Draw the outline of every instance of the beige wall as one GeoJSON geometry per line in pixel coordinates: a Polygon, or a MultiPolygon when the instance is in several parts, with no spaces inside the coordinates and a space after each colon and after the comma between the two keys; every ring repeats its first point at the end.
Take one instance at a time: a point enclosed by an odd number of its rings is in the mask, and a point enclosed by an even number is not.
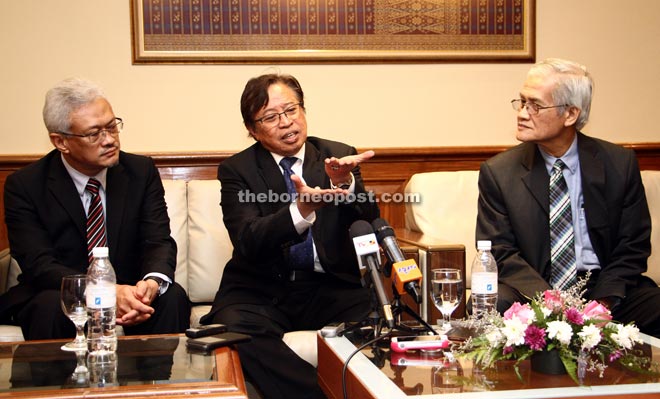
{"type": "MultiPolygon", "coordinates": [[[[117,114],[127,121],[121,143],[125,150],[136,152],[238,150],[250,144],[240,119],[239,98],[246,80],[274,67],[298,77],[305,89],[310,134],[347,142],[359,147],[392,147],[490,145],[513,144],[514,115],[508,101],[516,96],[530,63],[365,65],[131,65],[130,0],[2,0],[0,16],[0,111],[0,154],[25,154],[44,153],[51,148],[41,118],[44,92],[61,78],[77,75],[95,80],[104,86],[117,114]]],[[[660,74],[660,3],[656,0],[537,0],[537,58],[558,57],[573,59],[587,65],[595,77],[596,89],[591,121],[585,131],[615,142],[660,142],[660,129],[654,116],[659,112],[660,74]]]]}

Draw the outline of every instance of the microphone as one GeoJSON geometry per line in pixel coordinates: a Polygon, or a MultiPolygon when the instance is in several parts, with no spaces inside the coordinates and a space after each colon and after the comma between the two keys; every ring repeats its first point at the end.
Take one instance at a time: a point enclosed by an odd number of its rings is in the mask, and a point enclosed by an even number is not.
{"type": "Polygon", "coordinates": [[[379,261],[379,248],[376,237],[370,224],[363,220],[357,220],[350,226],[349,233],[353,241],[356,254],[361,271],[365,269],[370,275],[375,292],[384,317],[390,329],[394,328],[395,324],[390,304],[385,293],[380,276],[378,267],[379,261]]]}
{"type": "Polygon", "coordinates": [[[378,241],[383,248],[387,258],[391,264],[391,271],[393,281],[396,289],[399,295],[409,294],[418,304],[422,303],[423,298],[421,292],[420,285],[422,280],[422,276],[421,272],[413,259],[405,259],[395,237],[394,231],[385,220],[381,218],[377,218],[372,223],[378,241]]]}

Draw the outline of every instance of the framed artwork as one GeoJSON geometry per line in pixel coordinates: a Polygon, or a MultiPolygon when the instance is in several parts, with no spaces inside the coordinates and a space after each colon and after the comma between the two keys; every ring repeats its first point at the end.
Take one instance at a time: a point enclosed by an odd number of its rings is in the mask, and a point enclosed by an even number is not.
{"type": "Polygon", "coordinates": [[[533,62],[535,58],[535,0],[131,0],[133,62],[137,64],[160,63],[392,63],[495,61],[504,62],[533,62]]]}

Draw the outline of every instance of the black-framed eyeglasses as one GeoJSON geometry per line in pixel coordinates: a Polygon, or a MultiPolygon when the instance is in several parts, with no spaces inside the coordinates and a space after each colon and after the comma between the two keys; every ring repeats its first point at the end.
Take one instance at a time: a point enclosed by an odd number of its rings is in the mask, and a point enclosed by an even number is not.
{"type": "Polygon", "coordinates": [[[512,108],[516,111],[520,111],[524,108],[526,108],[528,115],[535,115],[539,113],[539,111],[546,109],[564,107],[570,106],[570,104],[566,104],[549,106],[541,106],[533,102],[529,102],[525,100],[521,99],[512,99],[511,102],[512,108]]]}
{"type": "Polygon", "coordinates": [[[300,110],[302,109],[302,105],[300,103],[296,103],[289,106],[283,111],[278,113],[273,113],[267,114],[260,118],[255,120],[255,122],[259,122],[266,126],[274,126],[280,123],[282,115],[286,116],[290,120],[294,120],[298,118],[300,114],[300,110]]]}
{"type": "Polygon", "coordinates": [[[98,143],[99,139],[104,139],[108,133],[113,136],[117,136],[122,131],[124,123],[122,119],[117,117],[111,122],[103,128],[94,131],[90,133],[84,134],[77,134],[66,132],[55,132],[67,136],[86,138],[92,144],[98,143]]]}

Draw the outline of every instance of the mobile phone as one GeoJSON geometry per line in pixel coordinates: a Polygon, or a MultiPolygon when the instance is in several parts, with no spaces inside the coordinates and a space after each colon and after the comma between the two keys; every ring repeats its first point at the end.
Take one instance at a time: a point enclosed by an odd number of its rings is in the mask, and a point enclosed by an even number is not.
{"type": "Polygon", "coordinates": [[[446,360],[444,352],[428,352],[414,351],[396,352],[392,351],[390,354],[390,364],[398,366],[434,366],[441,365],[446,360]]]}
{"type": "Polygon", "coordinates": [[[189,338],[186,343],[187,348],[196,351],[208,352],[216,348],[250,341],[251,340],[251,336],[239,333],[231,332],[225,332],[219,334],[197,338],[189,338]]]}
{"type": "Polygon", "coordinates": [[[405,352],[411,350],[417,350],[421,349],[428,350],[440,350],[449,348],[450,342],[446,335],[424,335],[420,336],[407,336],[391,337],[391,349],[395,352],[405,352]]]}
{"type": "Polygon", "coordinates": [[[195,328],[189,328],[185,331],[185,335],[190,338],[197,338],[222,333],[227,331],[226,325],[222,324],[211,324],[207,325],[201,325],[195,328]]]}
{"type": "Polygon", "coordinates": [[[322,336],[325,337],[329,338],[331,337],[335,337],[341,334],[345,328],[345,324],[344,322],[340,322],[338,323],[332,323],[325,326],[320,330],[322,336]]]}

